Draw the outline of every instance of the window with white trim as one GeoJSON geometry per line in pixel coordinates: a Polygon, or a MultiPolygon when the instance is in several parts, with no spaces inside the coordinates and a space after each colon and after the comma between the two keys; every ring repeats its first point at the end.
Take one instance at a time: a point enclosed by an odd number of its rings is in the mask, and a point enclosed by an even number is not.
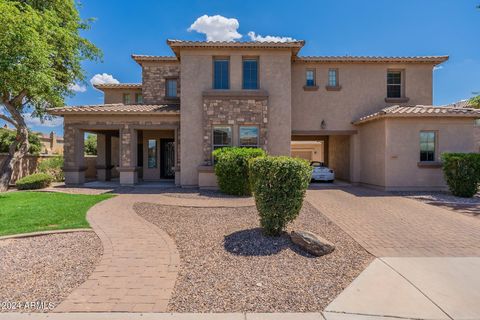
{"type": "Polygon", "coordinates": [[[436,132],[434,131],[421,131],[420,134],[420,161],[435,161],[436,143],[436,132]]]}

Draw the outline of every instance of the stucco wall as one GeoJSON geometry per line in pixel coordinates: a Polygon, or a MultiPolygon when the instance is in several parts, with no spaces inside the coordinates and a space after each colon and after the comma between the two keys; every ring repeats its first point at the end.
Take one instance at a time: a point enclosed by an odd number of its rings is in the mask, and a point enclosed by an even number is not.
{"type": "Polygon", "coordinates": [[[337,135],[338,136],[332,135],[334,136],[329,136],[329,151],[328,149],[329,164],[328,162],[329,167],[335,171],[335,178],[348,181],[350,180],[350,136],[346,135],[341,136],[337,135]]]}
{"type": "Polygon", "coordinates": [[[287,50],[206,50],[195,50],[183,49],[181,53],[181,102],[181,156],[182,160],[181,181],[182,185],[198,185],[198,166],[204,165],[203,144],[203,128],[199,125],[192,125],[202,123],[203,115],[203,99],[202,94],[204,90],[212,89],[213,75],[213,56],[230,56],[230,90],[235,91],[242,91],[242,56],[259,56],[259,88],[268,91],[268,132],[267,137],[268,153],[290,155],[291,119],[291,52],[287,50]]]}
{"type": "Polygon", "coordinates": [[[292,130],[320,130],[321,121],[325,120],[327,130],[348,130],[353,128],[350,122],[364,115],[375,112],[389,104],[385,102],[386,94],[386,81],[387,69],[405,69],[405,95],[409,98],[408,105],[415,105],[419,104],[432,105],[432,64],[351,64],[301,63],[297,62],[292,65],[292,130]],[[306,91],[302,88],[305,84],[305,69],[316,69],[316,82],[319,87],[317,91],[306,91]],[[339,73],[338,77],[341,91],[330,91],[326,90],[329,68],[337,68],[339,73]]]}
{"type": "Polygon", "coordinates": [[[386,142],[385,135],[385,125],[384,121],[375,121],[364,125],[359,128],[360,152],[360,177],[359,181],[364,184],[385,187],[385,146],[386,142]]]}
{"type": "Polygon", "coordinates": [[[119,103],[123,103],[123,94],[126,93],[130,94],[130,98],[131,104],[135,104],[136,103],[135,98],[135,94],[138,93],[142,94],[142,90],[141,88],[135,89],[127,89],[114,88],[110,89],[103,89],[104,93],[104,103],[107,104],[119,103]]]}
{"type": "Polygon", "coordinates": [[[385,170],[386,174],[386,186],[390,189],[442,189],[446,188],[441,167],[433,168],[420,167],[417,165],[420,159],[419,133],[423,130],[431,130],[437,132],[436,160],[440,162],[440,157],[443,152],[475,152],[475,144],[473,131],[474,125],[474,120],[466,118],[461,119],[435,118],[413,118],[409,119],[390,119],[386,120],[386,137],[387,141],[385,154],[386,164],[385,170]]]}

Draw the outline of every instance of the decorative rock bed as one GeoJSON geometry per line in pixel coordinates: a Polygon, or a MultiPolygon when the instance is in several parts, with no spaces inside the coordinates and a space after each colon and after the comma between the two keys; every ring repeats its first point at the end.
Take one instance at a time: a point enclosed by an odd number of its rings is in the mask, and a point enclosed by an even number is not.
{"type": "Polygon", "coordinates": [[[202,208],[167,206],[143,203],[135,205],[135,211],[141,216],[163,229],[173,237],[181,256],[181,265],[174,292],[169,304],[169,311],[176,312],[309,312],[321,311],[372,261],[372,256],[338,227],[327,219],[310,205],[305,203],[298,219],[292,224],[291,229],[308,230],[336,244],[336,249],[332,253],[318,258],[302,250],[290,240],[288,232],[279,237],[264,237],[258,226],[258,216],[255,207],[231,208],[202,208]]]}
{"type": "Polygon", "coordinates": [[[73,232],[75,233],[52,234],[25,238],[1,240],[0,245],[0,290],[1,312],[45,312],[50,311],[56,306],[75,288],[85,281],[94,269],[101,257],[103,249],[99,238],[92,232],[73,232]]]}

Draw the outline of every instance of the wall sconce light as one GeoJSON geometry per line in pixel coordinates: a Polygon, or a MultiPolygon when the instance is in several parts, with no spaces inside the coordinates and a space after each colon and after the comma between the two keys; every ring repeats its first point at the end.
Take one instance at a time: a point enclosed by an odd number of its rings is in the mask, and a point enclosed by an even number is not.
{"type": "Polygon", "coordinates": [[[322,120],[321,125],[321,129],[325,129],[326,128],[326,124],[325,120],[322,120]]]}

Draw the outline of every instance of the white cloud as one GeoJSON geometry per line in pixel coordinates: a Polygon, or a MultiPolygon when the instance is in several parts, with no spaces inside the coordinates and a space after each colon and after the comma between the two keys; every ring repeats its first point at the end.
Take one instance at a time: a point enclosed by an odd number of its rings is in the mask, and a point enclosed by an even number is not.
{"type": "Polygon", "coordinates": [[[188,29],[188,31],[194,31],[205,34],[208,41],[234,41],[235,39],[239,39],[243,36],[236,31],[239,27],[239,23],[237,19],[233,18],[227,18],[220,15],[208,16],[209,15],[204,15],[196,19],[196,20],[188,29]]]}
{"type": "Polygon", "coordinates": [[[43,123],[40,118],[31,116],[31,113],[26,113],[24,114],[23,114],[25,121],[28,126],[52,127],[62,126],[63,124],[63,118],[61,117],[53,117],[50,119],[45,119],[44,118],[43,123]]]}
{"type": "Polygon", "coordinates": [[[265,36],[261,36],[260,34],[255,34],[255,32],[251,31],[247,33],[249,34],[248,35],[252,41],[265,42],[287,42],[296,41],[296,39],[289,37],[273,36],[269,35],[265,36]]]}
{"type": "Polygon", "coordinates": [[[87,90],[86,86],[77,84],[78,83],[74,83],[74,84],[69,85],[69,89],[75,92],[85,92],[87,90]]]}
{"type": "Polygon", "coordinates": [[[120,82],[111,75],[106,73],[102,73],[104,74],[97,74],[93,76],[90,80],[90,82],[92,85],[103,84],[117,84],[120,82]]]}
{"type": "Polygon", "coordinates": [[[443,66],[439,65],[438,66],[434,66],[433,70],[435,71],[445,68],[443,66]]]}

